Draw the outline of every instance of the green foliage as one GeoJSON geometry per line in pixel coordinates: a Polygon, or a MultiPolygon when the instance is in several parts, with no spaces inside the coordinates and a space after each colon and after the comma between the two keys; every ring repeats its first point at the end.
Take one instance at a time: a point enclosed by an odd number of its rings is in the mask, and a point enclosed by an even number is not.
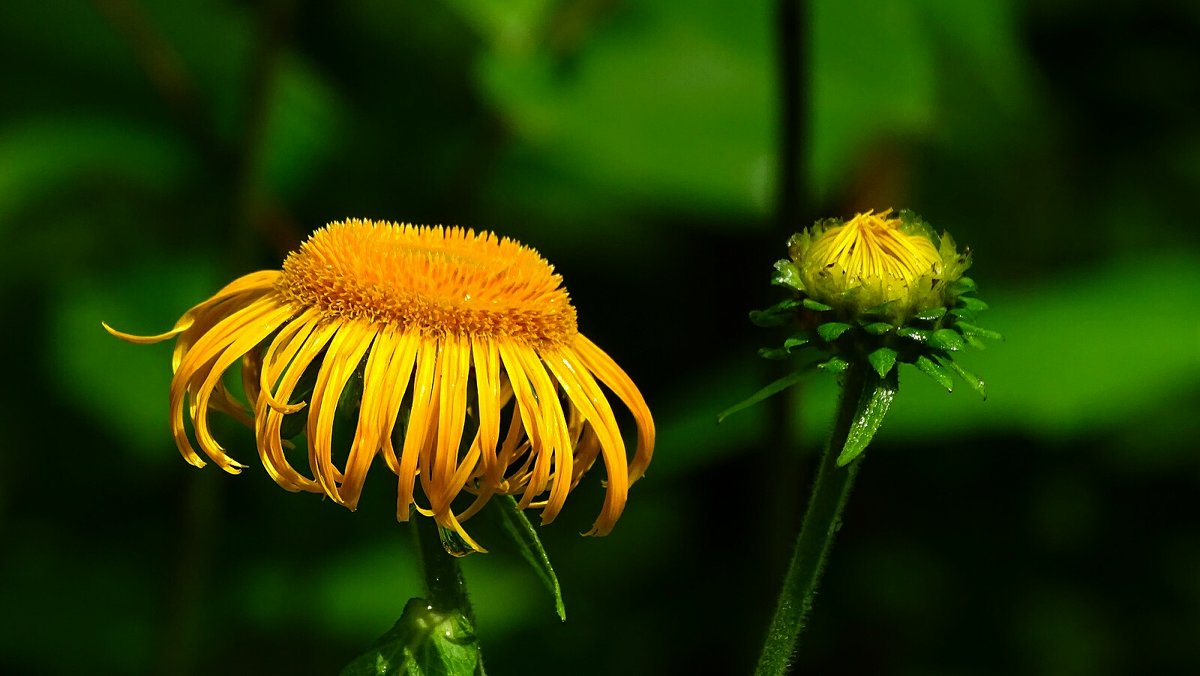
{"type": "Polygon", "coordinates": [[[424,599],[414,598],[409,600],[396,624],[365,653],[354,660],[341,671],[341,676],[474,676],[483,672],[474,628],[466,617],[458,613],[445,614],[434,612],[424,599]]]}
{"type": "Polygon", "coordinates": [[[786,389],[799,382],[806,374],[805,370],[797,370],[772,382],[744,400],[722,411],[717,417],[717,422],[720,423],[733,414],[750,407],[786,389]]]}
{"type": "Polygon", "coordinates": [[[892,370],[896,362],[898,355],[897,351],[891,348],[884,346],[876,349],[868,354],[867,358],[871,365],[876,371],[881,378],[886,377],[892,370]]]}
{"type": "Polygon", "coordinates": [[[556,613],[561,621],[566,621],[566,613],[560,584],[536,530],[529,521],[523,510],[519,509],[516,500],[511,496],[493,496],[487,507],[495,516],[505,533],[524,559],[528,562],[553,598],[556,613]]]}
{"type": "Polygon", "coordinates": [[[852,328],[851,325],[843,322],[829,322],[817,326],[817,333],[824,341],[832,343],[847,331],[852,328]]]}
{"type": "MultiPolygon", "coordinates": [[[[898,380],[894,370],[886,375],[876,378],[874,373],[869,374],[857,402],[844,446],[839,450],[836,463],[838,467],[843,467],[858,458],[866,449],[883,422],[898,390],[898,380]]],[[[854,393],[846,393],[850,397],[854,393]]]]}

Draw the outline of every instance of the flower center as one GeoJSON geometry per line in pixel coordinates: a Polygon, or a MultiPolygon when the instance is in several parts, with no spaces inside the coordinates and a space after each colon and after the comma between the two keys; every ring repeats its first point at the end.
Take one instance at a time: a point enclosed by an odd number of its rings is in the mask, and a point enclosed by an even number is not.
{"type": "Polygon", "coordinates": [[[928,237],[918,234],[908,234],[901,229],[902,221],[897,218],[887,218],[890,209],[881,214],[867,213],[857,215],[845,224],[827,230],[813,244],[808,256],[822,267],[834,269],[842,275],[849,286],[868,285],[895,289],[899,292],[924,277],[941,275],[941,256],[928,237]]]}
{"type": "Polygon", "coordinates": [[[431,334],[503,335],[540,347],[566,343],[577,333],[576,315],[560,277],[536,251],[508,239],[464,229],[406,225],[354,219],[331,224],[313,233],[300,249],[288,255],[277,289],[284,298],[306,308],[316,308],[332,319],[355,319],[394,324],[431,334]]]}

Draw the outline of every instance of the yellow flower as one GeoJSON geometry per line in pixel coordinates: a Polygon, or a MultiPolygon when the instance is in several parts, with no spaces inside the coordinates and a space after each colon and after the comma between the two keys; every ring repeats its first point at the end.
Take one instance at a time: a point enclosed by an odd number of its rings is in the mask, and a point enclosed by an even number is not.
{"type": "Polygon", "coordinates": [[[459,524],[477,512],[495,493],[519,495],[519,506],[540,508],[543,524],[557,517],[567,496],[599,455],[607,471],[607,488],[602,510],[589,534],[608,534],[623,510],[630,485],[642,476],[652,457],[655,433],[652,417],[637,387],[617,364],[577,330],[575,310],[553,267],[532,249],[487,232],[348,219],[317,231],[275,271],[260,271],[241,277],[184,314],[171,331],[155,336],[135,336],[104,327],[115,336],[134,343],[149,343],[175,338],[169,418],[177,446],[189,464],[205,465],[185,429],[185,411],[200,451],[224,470],[235,474],[245,467],[229,456],[209,431],[209,411],[223,411],[254,427],[261,463],[284,489],[322,493],[353,510],[376,454],[398,478],[397,519],[407,521],[411,505],[483,552],[459,524]],[[356,430],[348,451],[332,444],[335,409],[350,380],[362,383],[356,430]],[[308,476],[292,467],[281,432],[285,417],[307,407],[308,476]],[[632,411],[638,434],[637,448],[631,461],[601,382],[632,411]],[[226,390],[221,378],[238,360],[247,404],[226,390]],[[475,497],[459,511],[452,504],[463,491],[475,497]],[[307,398],[298,384],[316,379],[307,398]],[[417,481],[428,506],[418,504],[417,481]]]}
{"type": "Polygon", "coordinates": [[[969,258],[958,254],[952,240],[946,234],[938,241],[927,224],[905,211],[898,217],[890,217],[891,209],[878,214],[871,211],[858,214],[847,222],[825,221],[793,237],[789,244],[789,253],[798,275],[799,286],[810,298],[853,315],[888,304],[887,314],[900,319],[946,303],[948,284],[958,279],[969,264],[969,258]]]}

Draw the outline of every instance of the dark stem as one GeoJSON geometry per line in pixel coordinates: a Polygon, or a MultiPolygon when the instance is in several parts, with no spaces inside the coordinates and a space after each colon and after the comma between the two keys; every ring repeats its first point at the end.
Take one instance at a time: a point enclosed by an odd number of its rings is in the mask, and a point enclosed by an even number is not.
{"type": "MultiPolygon", "coordinates": [[[[809,201],[807,167],[803,150],[803,140],[809,126],[809,107],[807,99],[809,74],[809,10],[807,0],[777,0],[775,7],[775,55],[777,79],[777,107],[776,111],[777,149],[775,204],[772,253],[774,258],[780,258],[785,251],[783,245],[791,235],[813,221],[809,201]]],[[[791,488],[802,481],[803,474],[798,454],[790,452],[794,440],[800,436],[799,422],[794,413],[800,405],[804,389],[802,383],[767,400],[768,436],[772,444],[764,455],[770,483],[767,492],[769,502],[764,506],[769,517],[763,521],[763,527],[770,532],[790,532],[796,528],[800,504],[792,501],[796,494],[791,488]]],[[[765,536],[764,541],[772,543],[763,554],[770,563],[767,569],[771,574],[781,573],[786,554],[784,542],[765,536]]],[[[790,364],[769,360],[765,364],[767,381],[773,381],[785,376],[790,364]]]]}
{"type": "Polygon", "coordinates": [[[804,628],[827,559],[861,460],[856,460],[842,469],[836,466],[836,460],[845,443],[860,399],[867,384],[867,366],[855,363],[843,374],[842,391],[832,434],[824,451],[801,528],[797,538],[773,619],[755,673],[759,676],[774,676],[786,673],[799,636],[804,628]]]}
{"type": "Polygon", "coordinates": [[[474,626],[475,619],[467,597],[465,584],[457,558],[448,553],[443,546],[439,527],[433,519],[419,514],[413,514],[410,521],[413,527],[414,538],[420,555],[428,600],[434,611],[439,613],[460,612],[468,618],[474,626]]]}

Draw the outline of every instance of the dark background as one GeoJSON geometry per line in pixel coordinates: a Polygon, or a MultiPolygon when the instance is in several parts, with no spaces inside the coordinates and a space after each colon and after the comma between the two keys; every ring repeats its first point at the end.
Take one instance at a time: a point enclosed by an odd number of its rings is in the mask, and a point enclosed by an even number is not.
{"type": "MultiPolygon", "coordinates": [[[[465,561],[490,674],[748,673],[753,666],[833,403],[833,380],[817,376],[790,400],[792,440],[778,439],[766,405],[715,425],[715,414],[771,377],[755,349],[779,338],[751,327],[745,313],[780,299],[767,280],[791,230],[775,222],[781,128],[776,10],[770,3],[579,0],[272,2],[173,0],[5,2],[0,11],[0,295],[5,363],[0,416],[0,673],[332,673],[389,627],[420,584],[405,528],[393,522],[394,484],[377,466],[358,513],[277,488],[257,465],[238,478],[186,466],[173,447],[165,418],[170,346],[134,347],[105,335],[100,320],[135,333],[156,333],[235,275],[273,266],[311,229],[350,216],[489,228],[537,247],[563,274],[587,333],[639,382],[659,425],[657,457],[610,538],[580,538],[601,505],[595,476],[542,535],[564,585],[569,620],[561,625],[536,577],[515,554],[500,551],[465,561]]],[[[990,383],[985,403],[964,387],[950,395],[906,369],[898,402],[867,458],[797,663],[806,674],[1190,674],[1200,672],[1200,324],[1195,307],[1200,288],[1200,3],[1163,1],[813,0],[801,142],[809,214],[848,217],[861,208],[909,207],[974,250],[986,322],[1008,340],[961,360],[990,383]]],[[[252,434],[231,425],[221,436],[242,459],[254,459],[252,434]]]]}

